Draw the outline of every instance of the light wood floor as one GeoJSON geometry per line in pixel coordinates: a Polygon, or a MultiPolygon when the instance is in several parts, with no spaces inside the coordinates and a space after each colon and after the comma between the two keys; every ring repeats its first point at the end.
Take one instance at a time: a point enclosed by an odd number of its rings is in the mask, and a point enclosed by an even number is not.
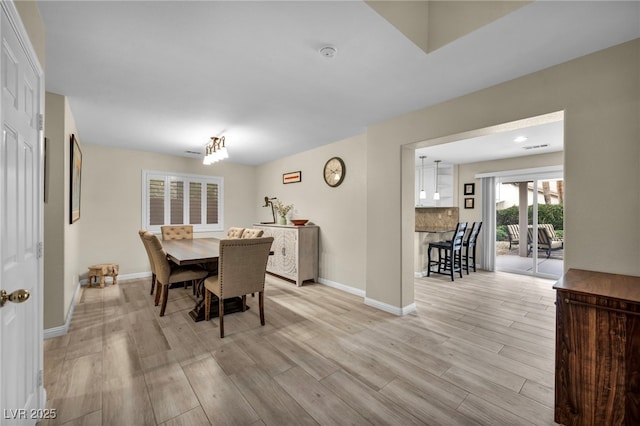
{"type": "Polygon", "coordinates": [[[166,316],[161,319],[149,293],[149,280],[122,281],[115,286],[84,288],[67,335],[45,341],[45,383],[48,393],[48,407],[57,409],[57,419],[39,423],[75,425],[305,425],[378,424],[401,425],[548,425],[553,424],[554,325],[555,317],[553,282],[529,277],[480,271],[452,282],[446,276],[416,279],[416,313],[399,318],[364,305],[361,298],[318,284],[295,285],[268,276],[265,305],[266,326],[260,328],[256,298],[248,297],[249,311],[225,316],[225,338],[220,340],[216,321],[193,323],[186,313],[194,306],[188,290],[171,289],[166,316]]]}

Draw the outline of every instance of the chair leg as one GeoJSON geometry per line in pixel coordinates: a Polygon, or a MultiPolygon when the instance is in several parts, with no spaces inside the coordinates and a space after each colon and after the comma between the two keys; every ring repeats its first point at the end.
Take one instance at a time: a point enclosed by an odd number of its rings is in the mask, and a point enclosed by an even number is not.
{"type": "Polygon", "coordinates": [[[156,282],[156,277],[154,273],[152,273],[151,287],[150,294],[151,295],[153,295],[156,282]]]}
{"type": "Polygon", "coordinates": [[[264,291],[260,291],[262,292],[259,292],[259,305],[260,321],[262,326],[266,325],[265,324],[264,309],[264,291]]]}
{"type": "Polygon", "coordinates": [[[209,321],[210,319],[210,310],[211,296],[211,292],[205,288],[205,315],[205,321],[209,321]]]}
{"type": "Polygon", "coordinates": [[[224,324],[223,320],[224,312],[224,305],[223,300],[221,296],[217,296],[219,297],[219,320],[220,338],[224,338],[224,324]]]}
{"type": "Polygon", "coordinates": [[[169,285],[163,285],[162,288],[162,304],[160,314],[160,316],[164,316],[167,304],[168,297],[168,293],[169,285]]]}
{"type": "Polygon", "coordinates": [[[465,258],[464,267],[467,274],[468,276],[469,274],[469,249],[467,246],[465,249],[465,258]]]}
{"type": "MultiPolygon", "coordinates": [[[[458,260],[458,268],[457,268],[459,272],[460,278],[463,278],[462,258],[462,250],[458,250],[457,254],[458,260]]],[[[454,252],[454,259],[456,257],[454,252]]],[[[468,271],[467,272],[468,274],[468,271]]]]}
{"type": "Polygon", "coordinates": [[[242,298],[242,312],[245,312],[246,310],[246,295],[242,295],[241,300],[242,298]]]}
{"type": "Polygon", "coordinates": [[[452,282],[454,281],[454,277],[455,265],[456,255],[454,251],[451,251],[451,255],[449,257],[449,265],[450,277],[452,282]]]}
{"type": "Polygon", "coordinates": [[[155,302],[155,306],[158,306],[160,301],[161,294],[164,286],[156,280],[156,289],[155,302]]]}
{"type": "Polygon", "coordinates": [[[431,256],[432,248],[430,247],[428,247],[428,256],[427,273],[427,277],[431,276],[430,275],[431,269],[431,261],[432,263],[431,256]]]}
{"type": "Polygon", "coordinates": [[[473,264],[473,272],[476,272],[476,247],[474,244],[473,249],[473,258],[472,256],[473,264]]]}

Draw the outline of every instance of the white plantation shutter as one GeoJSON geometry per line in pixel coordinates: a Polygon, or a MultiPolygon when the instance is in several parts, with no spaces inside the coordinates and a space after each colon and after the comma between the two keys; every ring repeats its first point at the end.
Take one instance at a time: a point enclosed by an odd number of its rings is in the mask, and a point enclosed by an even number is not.
{"type": "Polygon", "coordinates": [[[173,180],[173,178],[170,182],[170,224],[174,225],[183,224],[185,223],[184,216],[184,199],[184,182],[180,180],[173,180]]]}
{"type": "Polygon", "coordinates": [[[202,183],[198,182],[190,182],[189,187],[189,223],[194,224],[202,224],[202,183]]]}
{"type": "Polygon", "coordinates": [[[164,225],[164,199],[165,181],[158,179],[150,179],[148,185],[149,196],[148,199],[149,206],[148,210],[149,214],[148,218],[149,222],[149,225],[156,226],[164,225]]]}
{"type": "Polygon", "coordinates": [[[223,178],[217,177],[143,171],[143,203],[142,228],[156,232],[160,232],[160,226],[167,224],[190,224],[194,226],[194,232],[215,231],[221,231],[225,228],[222,220],[223,186],[223,178]]]}
{"type": "Polygon", "coordinates": [[[218,222],[218,207],[219,203],[218,190],[219,189],[217,184],[207,184],[206,203],[206,210],[207,224],[212,224],[218,222]]]}

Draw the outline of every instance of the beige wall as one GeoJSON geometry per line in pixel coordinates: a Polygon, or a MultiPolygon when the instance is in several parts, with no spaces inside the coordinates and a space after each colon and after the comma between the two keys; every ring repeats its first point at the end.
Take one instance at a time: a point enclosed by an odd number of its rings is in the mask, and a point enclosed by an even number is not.
{"type": "Polygon", "coordinates": [[[403,283],[412,282],[413,270],[410,262],[403,262],[403,251],[411,253],[413,248],[413,234],[408,230],[402,230],[401,212],[414,211],[414,197],[401,196],[400,186],[413,184],[413,180],[401,179],[401,146],[563,110],[565,114],[565,232],[568,238],[565,253],[565,268],[579,268],[640,276],[640,222],[637,215],[640,210],[640,192],[636,186],[640,180],[639,108],[640,40],[636,40],[599,52],[462,97],[371,126],[367,132],[367,297],[399,307],[406,306],[412,302],[403,283]],[[381,208],[374,200],[375,193],[386,193],[388,208],[381,208]]]}
{"type": "MultiPolygon", "coordinates": [[[[256,175],[254,167],[238,165],[228,162],[220,162],[210,166],[204,166],[201,159],[194,159],[92,145],[86,142],[82,146],[83,156],[81,218],[78,222],[80,251],[77,255],[78,261],[71,271],[75,277],[86,278],[88,265],[96,263],[113,262],[120,264],[120,274],[151,274],[148,259],[137,232],[142,226],[142,170],[148,170],[201,175],[220,176],[224,178],[224,225],[226,229],[232,226],[250,226],[256,219],[256,206],[262,202],[255,189],[256,175]]],[[[202,233],[195,236],[222,236],[226,233],[202,233]]]]}
{"type": "MultiPolygon", "coordinates": [[[[365,203],[366,197],[366,143],[364,134],[347,139],[275,161],[258,167],[256,183],[258,197],[275,197],[287,204],[294,204],[293,218],[305,218],[320,226],[320,281],[330,285],[334,284],[349,287],[348,291],[358,290],[363,293],[365,286],[366,244],[367,240],[365,203]],[[342,157],[346,166],[345,180],[339,187],[332,188],[325,184],[323,177],[323,167],[327,160],[334,156],[342,157]],[[302,179],[300,183],[282,184],[282,174],[298,170],[302,171],[302,179]]],[[[382,194],[376,194],[376,202],[380,205],[385,205],[386,201],[382,194]]],[[[264,219],[269,216],[267,208],[259,208],[258,214],[264,219]]]]}
{"type": "Polygon", "coordinates": [[[44,329],[61,326],[65,323],[78,283],[78,277],[73,273],[77,268],[79,248],[79,230],[77,226],[69,223],[70,151],[70,134],[78,135],[74,119],[65,96],[46,92],[45,98],[46,178],[46,200],[44,207],[44,329]]]}

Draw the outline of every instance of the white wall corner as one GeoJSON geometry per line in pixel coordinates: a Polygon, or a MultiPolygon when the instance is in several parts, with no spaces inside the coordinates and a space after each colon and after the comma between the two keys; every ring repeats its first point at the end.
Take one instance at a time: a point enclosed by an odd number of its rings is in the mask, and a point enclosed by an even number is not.
{"type": "Polygon", "coordinates": [[[399,316],[403,316],[417,311],[415,303],[413,303],[402,308],[391,305],[369,298],[365,298],[365,304],[374,308],[399,316]]]}

